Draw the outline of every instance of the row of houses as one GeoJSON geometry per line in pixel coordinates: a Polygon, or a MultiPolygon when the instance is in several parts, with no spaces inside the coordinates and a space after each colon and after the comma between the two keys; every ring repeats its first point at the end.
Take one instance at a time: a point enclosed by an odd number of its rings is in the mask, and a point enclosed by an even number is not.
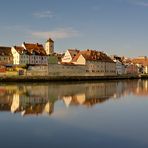
{"type": "Polygon", "coordinates": [[[119,74],[148,74],[148,58],[145,56],[140,56],[136,58],[131,58],[119,57],[115,55],[110,57],[116,62],[116,73],[119,74]]]}
{"type": "Polygon", "coordinates": [[[52,54],[54,51],[54,41],[52,39],[48,39],[45,44],[45,49],[44,46],[42,44],[36,43],[37,44],[31,43],[23,43],[22,46],[4,47],[0,47],[0,65],[28,65],[26,64],[37,65],[48,64],[48,55],[52,54]]]}
{"type": "Polygon", "coordinates": [[[85,50],[69,49],[65,52],[64,58],[63,56],[62,61],[63,65],[64,63],[76,65],[84,65],[86,66],[88,71],[91,72],[102,72],[107,73],[111,75],[116,74],[116,75],[131,74],[143,74],[141,73],[147,74],[148,72],[148,58],[144,56],[145,57],[131,58],[133,59],[122,57],[120,57],[115,55],[109,56],[102,52],[94,50],[88,50],[90,49],[85,50]]]}
{"type": "Polygon", "coordinates": [[[126,74],[131,74],[148,73],[148,58],[146,57],[141,57],[132,59],[121,57],[115,55],[111,56],[109,56],[105,53],[97,50],[85,49],[87,50],[69,49],[63,54],[54,53],[54,42],[50,37],[46,42],[44,47],[43,45],[38,43],[34,44],[35,43],[28,43],[24,42],[21,46],[5,47],[0,47],[0,70],[2,70],[1,66],[17,65],[20,66],[30,65],[28,74],[31,75],[38,75],[36,74],[43,75],[52,75],[73,76],[77,75],[88,76],[90,75],[95,76],[121,75],[126,74]]]}
{"type": "Polygon", "coordinates": [[[88,50],[67,50],[63,57],[58,56],[58,54],[54,54],[54,42],[51,38],[45,42],[45,46],[44,48],[42,44],[36,43],[37,44],[29,43],[23,43],[22,46],[4,47],[0,47],[0,65],[17,65],[21,66],[28,65],[33,65],[28,69],[31,70],[27,73],[31,75],[33,70],[33,74],[37,75],[37,73],[40,75],[44,65],[44,71],[43,75],[49,75],[49,73],[52,75],[56,75],[58,72],[58,75],[81,75],[79,74],[85,75],[86,72],[88,76],[89,74],[98,75],[115,75],[116,73],[116,66],[114,61],[108,56],[104,53],[99,51],[87,49],[88,50]],[[52,58],[48,55],[54,55],[54,58],[52,58]]]}

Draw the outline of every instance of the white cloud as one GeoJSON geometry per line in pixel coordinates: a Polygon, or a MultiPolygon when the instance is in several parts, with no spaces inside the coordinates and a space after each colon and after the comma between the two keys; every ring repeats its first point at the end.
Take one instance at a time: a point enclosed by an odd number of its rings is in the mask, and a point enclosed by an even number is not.
{"type": "Polygon", "coordinates": [[[141,6],[148,7],[148,2],[137,2],[136,4],[141,6]]]}
{"type": "Polygon", "coordinates": [[[42,32],[41,31],[33,32],[31,33],[33,37],[39,38],[42,39],[46,39],[50,37],[54,39],[61,39],[75,37],[79,35],[79,32],[78,31],[73,29],[74,28],[59,28],[57,29],[52,31],[42,32]]]}
{"type": "Polygon", "coordinates": [[[33,13],[33,17],[34,16],[37,18],[52,18],[53,17],[53,13],[50,11],[41,11],[43,12],[39,12],[33,13]]]}
{"type": "Polygon", "coordinates": [[[148,7],[148,2],[147,2],[143,0],[129,0],[127,1],[135,5],[146,7],[148,7]]]}

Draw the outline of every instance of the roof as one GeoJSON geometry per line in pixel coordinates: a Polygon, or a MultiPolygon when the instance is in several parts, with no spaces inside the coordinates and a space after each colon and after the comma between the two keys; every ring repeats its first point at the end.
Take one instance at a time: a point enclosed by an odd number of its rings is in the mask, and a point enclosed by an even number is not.
{"type": "Polygon", "coordinates": [[[46,55],[46,52],[42,44],[36,43],[37,44],[30,43],[26,43],[24,42],[23,44],[26,50],[31,54],[34,52],[36,55],[44,55],[42,56],[46,55]]]}
{"type": "Polygon", "coordinates": [[[124,58],[123,63],[126,64],[131,64],[132,62],[133,61],[129,58],[124,58]]]}
{"type": "Polygon", "coordinates": [[[50,37],[46,42],[54,42],[50,37]]]}
{"type": "Polygon", "coordinates": [[[25,49],[23,47],[19,46],[14,46],[15,50],[20,54],[24,53],[25,49]]]}
{"type": "Polygon", "coordinates": [[[136,58],[132,59],[132,62],[135,64],[140,64],[144,66],[147,66],[148,64],[148,58],[147,57],[141,58],[137,57],[139,58],[136,58]]]}
{"type": "Polygon", "coordinates": [[[111,55],[110,58],[114,61],[115,60],[120,62],[123,63],[123,61],[124,57],[120,57],[116,55],[111,55]]]}
{"type": "Polygon", "coordinates": [[[0,46],[0,56],[12,56],[11,47],[4,47],[0,46]]]}
{"type": "Polygon", "coordinates": [[[98,61],[109,62],[114,63],[114,61],[108,56],[104,53],[99,51],[87,49],[87,50],[80,51],[75,57],[74,56],[73,62],[77,61],[77,60],[81,54],[84,58],[86,59],[84,60],[91,61],[98,61]]]}
{"type": "Polygon", "coordinates": [[[68,49],[68,51],[70,54],[72,58],[76,56],[80,51],[81,50],[73,49],[68,49]]]}

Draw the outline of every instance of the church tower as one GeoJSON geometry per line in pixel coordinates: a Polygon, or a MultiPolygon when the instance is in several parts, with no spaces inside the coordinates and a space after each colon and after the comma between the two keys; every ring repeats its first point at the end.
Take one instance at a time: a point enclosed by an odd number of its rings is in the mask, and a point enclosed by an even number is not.
{"type": "Polygon", "coordinates": [[[47,55],[53,54],[54,52],[54,41],[50,38],[46,41],[45,46],[45,50],[47,55]]]}

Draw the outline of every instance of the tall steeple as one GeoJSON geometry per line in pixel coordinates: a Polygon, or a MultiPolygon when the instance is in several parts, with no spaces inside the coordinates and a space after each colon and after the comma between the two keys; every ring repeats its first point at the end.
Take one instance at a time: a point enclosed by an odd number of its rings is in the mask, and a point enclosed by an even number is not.
{"type": "Polygon", "coordinates": [[[53,54],[54,52],[54,41],[50,38],[46,41],[45,46],[45,50],[47,55],[53,54]]]}

